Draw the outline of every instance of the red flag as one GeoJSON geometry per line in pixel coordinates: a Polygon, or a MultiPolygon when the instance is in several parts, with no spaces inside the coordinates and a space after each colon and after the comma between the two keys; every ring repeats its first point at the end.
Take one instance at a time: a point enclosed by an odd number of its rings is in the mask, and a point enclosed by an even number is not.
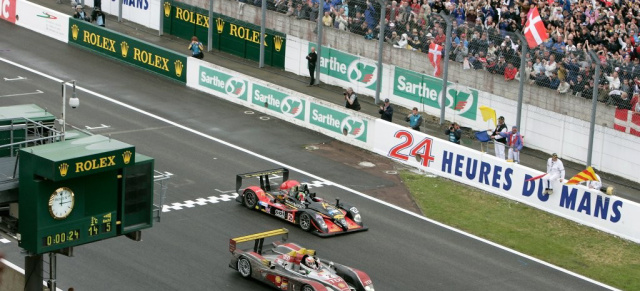
{"type": "Polygon", "coordinates": [[[435,43],[431,43],[429,47],[428,57],[431,64],[434,68],[434,74],[436,77],[440,77],[441,73],[441,65],[442,53],[441,48],[443,48],[435,43]]]}
{"type": "Polygon", "coordinates": [[[630,110],[622,109],[616,109],[615,116],[614,125],[614,129],[635,135],[640,137],[640,113],[637,113],[630,110]]]}
{"type": "Polygon", "coordinates": [[[526,180],[526,182],[533,181],[540,179],[546,175],[548,174],[546,173],[543,174],[538,176],[536,176],[526,180]]]}
{"type": "Polygon", "coordinates": [[[527,41],[530,48],[533,48],[539,45],[549,38],[548,34],[547,34],[545,26],[540,17],[537,7],[533,7],[535,8],[530,9],[527,18],[527,22],[524,31],[525,37],[527,41]]]}

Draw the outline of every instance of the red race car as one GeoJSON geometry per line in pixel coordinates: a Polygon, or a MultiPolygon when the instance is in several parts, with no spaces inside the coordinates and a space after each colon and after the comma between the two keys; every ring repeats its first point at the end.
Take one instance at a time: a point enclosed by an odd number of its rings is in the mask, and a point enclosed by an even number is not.
{"type": "Polygon", "coordinates": [[[362,271],[336,263],[320,259],[314,250],[306,249],[294,243],[284,243],[288,236],[288,232],[286,228],[230,239],[229,249],[233,256],[228,266],[239,272],[242,277],[255,279],[281,290],[304,291],[374,291],[374,286],[369,276],[362,271]],[[265,238],[283,234],[283,242],[272,242],[272,248],[262,251],[265,238]],[[254,249],[242,250],[237,248],[238,243],[254,241],[254,249]]]}
{"type": "Polygon", "coordinates": [[[337,198],[335,204],[330,204],[323,199],[310,192],[308,186],[295,180],[289,180],[289,171],[284,168],[241,174],[236,176],[236,191],[239,195],[235,200],[250,209],[255,209],[295,224],[299,225],[303,230],[308,231],[320,236],[329,236],[333,235],[367,230],[362,221],[362,216],[357,208],[345,203],[341,203],[337,198]],[[240,191],[242,180],[248,178],[259,178],[260,184],[248,187],[240,191]],[[272,175],[282,176],[282,182],[274,191],[268,177],[272,175]]]}

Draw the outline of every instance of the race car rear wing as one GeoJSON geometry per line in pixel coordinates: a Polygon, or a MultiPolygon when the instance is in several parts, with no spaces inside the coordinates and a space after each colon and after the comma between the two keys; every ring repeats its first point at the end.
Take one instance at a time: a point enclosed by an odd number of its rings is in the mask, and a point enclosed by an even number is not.
{"type": "Polygon", "coordinates": [[[242,185],[242,180],[248,178],[254,178],[258,177],[260,180],[260,188],[267,192],[271,190],[271,185],[269,181],[269,176],[271,175],[282,174],[282,181],[287,181],[289,177],[289,170],[285,168],[280,168],[276,169],[269,170],[240,174],[236,175],[236,194],[242,185]]]}
{"type": "Polygon", "coordinates": [[[237,248],[237,244],[254,240],[254,246],[253,251],[259,254],[261,254],[264,241],[265,238],[282,235],[282,240],[285,241],[288,239],[288,230],[285,228],[278,229],[249,235],[230,239],[229,245],[229,249],[232,254],[237,248]]]}

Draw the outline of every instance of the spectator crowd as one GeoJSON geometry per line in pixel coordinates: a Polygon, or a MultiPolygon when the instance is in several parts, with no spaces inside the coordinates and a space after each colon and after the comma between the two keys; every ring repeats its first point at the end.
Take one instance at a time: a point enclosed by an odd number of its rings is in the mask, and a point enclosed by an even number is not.
{"type": "MultiPolygon", "coordinates": [[[[595,65],[588,54],[589,50],[596,53],[602,66],[597,99],[606,104],[640,112],[640,37],[638,23],[640,19],[640,2],[631,0],[593,1],[577,0],[407,0],[386,2],[384,40],[397,49],[406,49],[428,53],[430,44],[435,43],[443,47],[446,40],[446,23],[440,15],[441,11],[453,19],[450,60],[461,63],[464,69],[483,70],[493,74],[503,75],[505,80],[519,80],[523,78],[530,84],[549,88],[564,94],[570,94],[589,99],[593,97],[595,65]],[[529,11],[536,6],[549,36],[548,40],[527,52],[524,72],[519,72],[523,45],[514,33],[523,33],[529,11]]],[[[323,26],[358,34],[369,40],[380,39],[380,2],[368,0],[268,0],[268,8],[299,19],[317,21],[319,16],[323,26]]],[[[255,5],[260,6],[263,0],[253,0],[255,5]]]]}

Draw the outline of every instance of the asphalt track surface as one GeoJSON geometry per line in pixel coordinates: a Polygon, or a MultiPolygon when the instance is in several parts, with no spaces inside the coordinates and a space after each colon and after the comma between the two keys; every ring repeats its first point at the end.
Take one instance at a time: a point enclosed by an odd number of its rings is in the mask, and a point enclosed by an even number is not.
{"type": "MultiPolygon", "coordinates": [[[[35,103],[58,116],[61,110],[60,80],[78,80],[80,103],[78,110],[67,109],[68,125],[111,137],[135,145],[138,152],[155,158],[156,170],[173,172],[168,191],[168,204],[233,193],[235,174],[287,165],[293,169],[292,178],[309,182],[327,180],[337,185],[311,189],[332,202],[336,197],[358,206],[370,231],[331,238],[320,238],[304,232],[295,226],[247,209],[232,201],[221,201],[162,213],[162,221],[142,233],[143,241],[137,242],[121,237],[77,247],[73,258],[58,256],[58,287],[64,290],[72,286],[78,290],[270,290],[267,286],[243,279],[229,267],[228,238],[283,227],[290,229],[290,240],[317,251],[319,256],[361,269],[369,274],[379,290],[607,290],[606,286],[432,222],[418,216],[363,196],[369,190],[394,186],[394,182],[365,173],[338,161],[323,158],[304,149],[305,145],[331,142],[330,138],[260,114],[245,114],[245,108],[190,89],[166,79],[0,21],[0,102],[1,106],[35,103]],[[23,68],[28,67],[58,79],[54,80],[23,68]],[[11,65],[7,60],[24,66],[11,65]]],[[[15,242],[0,245],[8,260],[19,266],[24,266],[24,258],[15,242]]]]}

